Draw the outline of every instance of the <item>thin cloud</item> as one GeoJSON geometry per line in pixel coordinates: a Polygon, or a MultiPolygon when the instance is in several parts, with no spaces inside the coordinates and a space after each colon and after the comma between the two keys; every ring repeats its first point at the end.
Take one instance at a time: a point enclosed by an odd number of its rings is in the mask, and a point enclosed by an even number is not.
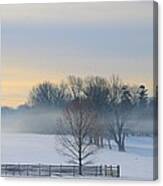
{"type": "Polygon", "coordinates": [[[81,3],[68,3],[54,4],[56,3],[50,4],[51,3],[45,4],[35,4],[5,5],[1,5],[0,7],[2,19],[7,22],[24,22],[28,23],[33,22],[40,22],[44,23],[53,22],[69,24],[74,23],[84,24],[91,23],[104,22],[104,23],[108,22],[113,23],[117,22],[118,23],[123,22],[121,23],[128,22],[139,22],[150,21],[152,18],[151,10],[152,12],[153,4],[151,0],[146,2],[107,2],[81,3]]]}

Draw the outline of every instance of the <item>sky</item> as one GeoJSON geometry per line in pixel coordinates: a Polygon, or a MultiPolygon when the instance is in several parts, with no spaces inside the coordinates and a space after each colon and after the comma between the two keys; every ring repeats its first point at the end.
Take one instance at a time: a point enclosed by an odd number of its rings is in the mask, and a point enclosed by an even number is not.
{"type": "Polygon", "coordinates": [[[152,94],[153,80],[153,6],[152,1],[147,1],[143,2],[118,2],[86,3],[29,4],[13,5],[0,5],[1,19],[1,86],[2,92],[1,101],[1,105],[3,105],[15,107],[26,102],[30,91],[32,87],[44,81],[50,81],[55,83],[59,83],[69,75],[74,75],[83,77],[87,76],[96,75],[104,77],[109,79],[112,74],[119,75],[125,83],[134,84],[145,84],[148,89],[150,94],[152,94]]]}

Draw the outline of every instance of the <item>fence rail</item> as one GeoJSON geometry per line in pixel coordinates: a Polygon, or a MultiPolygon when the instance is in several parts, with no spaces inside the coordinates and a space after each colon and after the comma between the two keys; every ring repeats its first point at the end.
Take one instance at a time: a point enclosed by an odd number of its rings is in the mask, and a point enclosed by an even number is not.
{"type": "MultiPolygon", "coordinates": [[[[79,168],[78,166],[62,165],[52,165],[34,164],[2,164],[1,167],[1,176],[7,177],[12,176],[20,176],[27,177],[25,176],[34,177],[45,177],[64,176],[79,176],[79,168]]],[[[119,165],[115,166],[109,165],[111,166],[105,165],[106,166],[99,165],[101,166],[83,166],[82,169],[82,176],[105,176],[116,177],[120,177],[120,167],[119,165]]]]}

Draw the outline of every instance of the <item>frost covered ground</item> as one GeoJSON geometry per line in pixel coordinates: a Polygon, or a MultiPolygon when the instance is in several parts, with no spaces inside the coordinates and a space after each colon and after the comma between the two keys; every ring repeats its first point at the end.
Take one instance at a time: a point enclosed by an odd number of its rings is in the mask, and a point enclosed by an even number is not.
{"type": "MultiPolygon", "coordinates": [[[[58,135],[49,135],[27,134],[2,134],[1,138],[2,142],[1,163],[31,163],[35,164],[39,163],[44,164],[67,164],[67,157],[64,157],[58,150],[58,135]]],[[[118,152],[114,143],[112,151],[107,147],[99,149],[92,157],[94,164],[99,165],[103,164],[111,165],[115,165],[119,164],[121,168],[121,178],[124,179],[150,180],[152,180],[153,176],[153,142],[152,137],[128,137],[126,143],[126,152],[118,152]]]]}

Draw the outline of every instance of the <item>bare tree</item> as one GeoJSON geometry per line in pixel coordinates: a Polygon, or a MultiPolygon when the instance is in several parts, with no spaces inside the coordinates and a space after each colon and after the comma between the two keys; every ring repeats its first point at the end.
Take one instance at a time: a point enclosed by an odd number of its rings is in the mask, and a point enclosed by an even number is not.
{"type": "Polygon", "coordinates": [[[93,108],[98,114],[98,118],[95,129],[97,129],[92,131],[93,134],[89,137],[91,138],[93,136],[94,138],[94,143],[98,146],[104,147],[103,146],[103,140],[105,131],[104,122],[103,122],[105,114],[108,104],[108,98],[109,94],[108,81],[104,78],[97,76],[93,76],[89,77],[86,77],[84,82],[85,84],[84,88],[83,90],[87,100],[92,104],[93,108]]]}
{"type": "MultiPolygon", "coordinates": [[[[87,101],[82,99],[78,99],[73,101],[66,107],[66,108],[63,115],[62,124],[64,124],[64,127],[62,127],[63,133],[62,131],[61,139],[61,143],[64,147],[63,154],[69,157],[71,163],[78,164],[79,166],[79,174],[82,175],[82,168],[83,164],[87,164],[91,161],[87,159],[94,153],[95,149],[96,148],[92,145],[91,145],[88,139],[88,136],[90,132],[94,128],[94,124],[96,121],[96,114],[91,108],[87,101]]],[[[59,126],[61,129],[61,124],[59,126]]]]}
{"type": "Polygon", "coordinates": [[[109,130],[115,142],[117,143],[119,151],[125,151],[125,139],[127,132],[127,124],[128,118],[132,110],[133,107],[134,109],[134,102],[133,98],[135,97],[128,86],[124,85],[118,76],[112,76],[111,80],[110,81],[110,104],[111,110],[110,115],[109,126],[109,130]]]}
{"type": "Polygon", "coordinates": [[[73,100],[80,98],[83,96],[83,82],[82,78],[73,76],[74,75],[70,75],[69,77],[68,75],[67,81],[67,85],[69,89],[71,96],[73,100]]]}
{"type": "Polygon", "coordinates": [[[99,111],[99,112],[103,112],[106,107],[108,103],[109,88],[108,87],[108,81],[104,78],[97,76],[93,76],[85,78],[85,83],[84,94],[85,94],[87,99],[94,105],[95,109],[99,111]]]}
{"type": "Polygon", "coordinates": [[[44,106],[42,107],[49,106],[55,106],[59,107],[64,105],[69,98],[71,96],[68,93],[66,84],[62,83],[60,85],[56,85],[49,82],[43,82],[43,83],[36,85],[38,86],[33,87],[29,95],[28,103],[32,105],[33,106],[44,106]]]}

